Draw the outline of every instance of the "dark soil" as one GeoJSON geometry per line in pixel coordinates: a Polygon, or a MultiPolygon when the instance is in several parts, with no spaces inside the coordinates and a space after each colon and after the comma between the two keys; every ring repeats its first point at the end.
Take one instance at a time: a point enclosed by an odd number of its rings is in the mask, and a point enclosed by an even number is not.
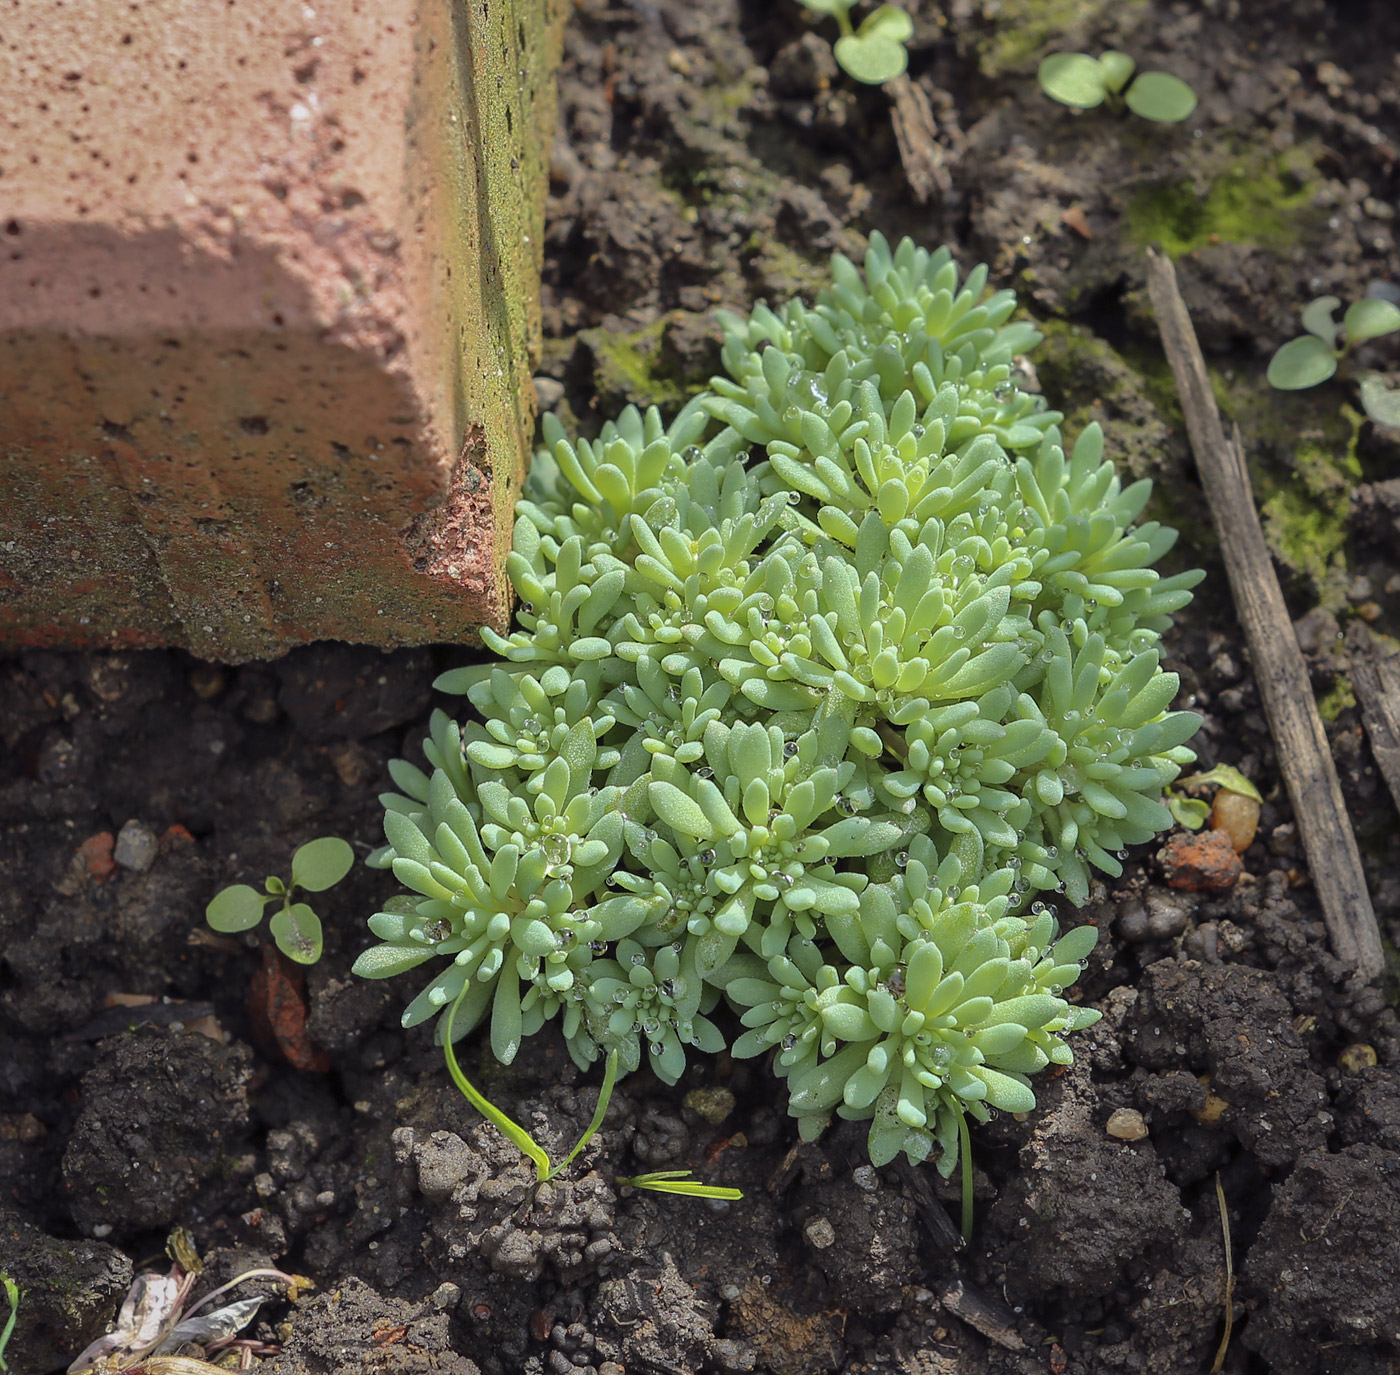
{"type": "MultiPolygon", "coordinates": [[[[1176,6],[1056,0],[919,0],[910,74],[931,100],[951,189],[921,206],[909,190],[883,90],[854,87],[834,69],[827,38],[792,0],[578,0],[567,47],[548,239],[541,402],[588,431],[627,400],[676,406],[718,366],[710,309],[810,290],[833,248],[859,254],[869,230],[952,244],[964,266],[984,259],[1047,328],[1037,376],[1072,431],[1097,417],[1122,465],[1158,481],[1154,513],[1184,529],[1179,556],[1211,574],[1167,643],[1187,701],[1206,716],[1196,749],[1254,778],[1267,801],[1241,877],[1223,893],[1172,888],[1152,846],[1090,904],[1103,936],[1081,988],[1106,1017],[1079,1041],[1075,1067],[1038,1087],[1040,1110],[975,1132],[977,1227],[968,1249],[955,1238],[956,1191],[930,1170],[870,1169],[855,1125],[802,1147],[762,1062],[698,1062],[674,1090],[640,1074],[621,1084],[603,1131],[563,1179],[535,1190],[528,1166],[455,1092],[425,1030],[400,1030],[401,990],[350,978],[386,877],[362,868],[321,900],[327,952],[300,990],[259,945],[205,931],[202,907],[221,886],[285,871],[294,845],[327,833],[373,848],[388,758],[417,754],[435,670],[461,653],[317,646],[271,664],[222,669],[175,654],[25,654],[0,662],[0,1261],[26,1291],[8,1358],[18,1373],[61,1369],[106,1326],[132,1275],[183,1225],[220,1281],[269,1260],[316,1280],[316,1297],[266,1304],[248,1333],[282,1347],[269,1372],[578,1372],[959,1372],[1184,1372],[1211,1368],[1229,1304],[1218,1186],[1226,1202],[1233,1257],[1233,1330],[1223,1370],[1301,1375],[1394,1371],[1400,1363],[1400,1050],[1390,987],[1362,987],[1332,957],[1143,292],[1142,245],[1155,239],[1172,251],[1227,414],[1239,421],[1388,942],[1400,924],[1400,827],[1364,736],[1347,677],[1347,626],[1400,627],[1400,511],[1396,436],[1357,422],[1344,383],[1290,396],[1267,390],[1262,369],[1314,295],[1400,297],[1394,226],[1400,134],[1400,11],[1387,4],[1217,0],[1176,6]],[[1202,106],[1184,127],[1061,109],[1040,96],[1032,73],[1046,50],[1117,47],[1192,81],[1202,106]],[[741,1204],[666,1199],[617,1187],[616,1175],[684,1166],[748,1193],[741,1204]],[[1141,1115],[1134,1141],[1105,1130],[1118,1109],[1141,1115]],[[113,1008],[114,993],[180,1001],[113,1008]]],[[[477,1083],[556,1152],[579,1134],[597,1095],[547,1033],[506,1073],[478,1046],[463,1057],[477,1083]]],[[[1395,371],[1396,345],[1381,340],[1367,361],[1395,371]]]]}

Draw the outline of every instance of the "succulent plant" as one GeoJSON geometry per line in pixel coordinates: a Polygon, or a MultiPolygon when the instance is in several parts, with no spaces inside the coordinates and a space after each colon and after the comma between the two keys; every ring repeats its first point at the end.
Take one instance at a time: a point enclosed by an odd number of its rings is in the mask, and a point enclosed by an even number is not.
{"type": "Polygon", "coordinates": [[[524,1038],[557,1019],[575,1062],[651,1068],[674,1083],[690,1054],[724,1046],[722,1001],[743,1018],[735,1055],[771,1054],[805,1136],[833,1113],[869,1121],[872,1159],[936,1157],[951,1172],[966,1118],[1034,1106],[1030,1076],[1071,1056],[1065,1036],[1097,1019],[1065,998],[1095,940],[1092,926],[1061,935],[1041,893],[1084,902],[1092,869],[1121,873],[1119,852],[1172,824],[1161,793],[1194,757],[1185,746],[1198,718],[1168,709],[1178,681],[1159,667],[1159,636],[1201,575],[1155,572],[1175,533],[1140,519],[1149,484],[1122,486],[1091,424],[1065,454],[1057,414],[1017,384],[1016,357],[1039,339],[1006,291],[987,293],[985,267],[962,282],[951,256],[874,236],[862,270],[838,255],[831,286],[814,305],[721,316],[727,374],[671,421],[628,408],[593,441],[571,440],[551,416],[519,506],[508,570],[521,599],[515,631],[482,636],[502,661],[447,672],[436,686],[468,697],[477,717],[460,726],[437,712],[425,750],[432,773],[398,762],[378,858],[410,891],[370,920],[379,941],[355,965],[371,978],[436,965],[404,1017],[407,1026],[447,1012],[454,1037],[489,1019],[493,1053],[508,1064],[524,1038]]]}

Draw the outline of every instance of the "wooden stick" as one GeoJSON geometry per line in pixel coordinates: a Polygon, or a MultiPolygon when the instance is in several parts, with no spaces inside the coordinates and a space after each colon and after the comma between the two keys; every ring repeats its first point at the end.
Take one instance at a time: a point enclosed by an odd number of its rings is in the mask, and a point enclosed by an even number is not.
{"type": "Polygon", "coordinates": [[[1369,980],[1382,972],[1384,955],[1355,840],[1309,680],[1259,522],[1237,427],[1232,441],[1225,435],[1196,336],[1167,256],[1147,250],[1148,291],[1183,408],[1190,439],[1266,711],[1335,954],[1369,980]]]}
{"type": "Polygon", "coordinates": [[[925,92],[906,75],[902,74],[884,85],[892,104],[891,119],[906,176],[919,204],[925,204],[937,194],[946,196],[952,188],[952,179],[946,165],[946,153],[937,141],[937,126],[929,99],[925,92]]]}
{"type": "Polygon", "coordinates": [[[1347,647],[1350,660],[1352,684],[1359,703],[1373,754],[1398,808],[1400,808],[1400,653],[1386,653],[1370,629],[1358,621],[1348,628],[1347,647]]]}

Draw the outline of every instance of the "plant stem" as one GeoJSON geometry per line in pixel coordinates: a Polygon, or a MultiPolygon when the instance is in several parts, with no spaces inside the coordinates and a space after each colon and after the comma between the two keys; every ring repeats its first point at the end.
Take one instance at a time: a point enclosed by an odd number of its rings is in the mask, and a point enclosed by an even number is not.
{"type": "Polygon", "coordinates": [[[960,1146],[960,1159],[962,1194],[962,1219],[961,1232],[965,1243],[970,1243],[973,1223],[973,1184],[970,1139],[970,1135],[964,1111],[957,1110],[957,1116],[960,1146]]]}

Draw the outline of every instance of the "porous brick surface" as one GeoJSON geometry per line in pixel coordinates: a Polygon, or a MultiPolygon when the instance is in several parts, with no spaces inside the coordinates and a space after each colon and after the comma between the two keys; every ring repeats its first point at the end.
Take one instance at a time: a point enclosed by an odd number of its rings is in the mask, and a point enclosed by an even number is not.
{"type": "Polygon", "coordinates": [[[561,0],[125,0],[120,4],[28,0],[0,25],[0,641],[0,645],[181,644],[206,657],[243,661],[322,637],[391,645],[456,639],[504,618],[509,515],[533,423],[529,357],[537,342],[537,277],[545,170],[563,6],[561,0]]]}

